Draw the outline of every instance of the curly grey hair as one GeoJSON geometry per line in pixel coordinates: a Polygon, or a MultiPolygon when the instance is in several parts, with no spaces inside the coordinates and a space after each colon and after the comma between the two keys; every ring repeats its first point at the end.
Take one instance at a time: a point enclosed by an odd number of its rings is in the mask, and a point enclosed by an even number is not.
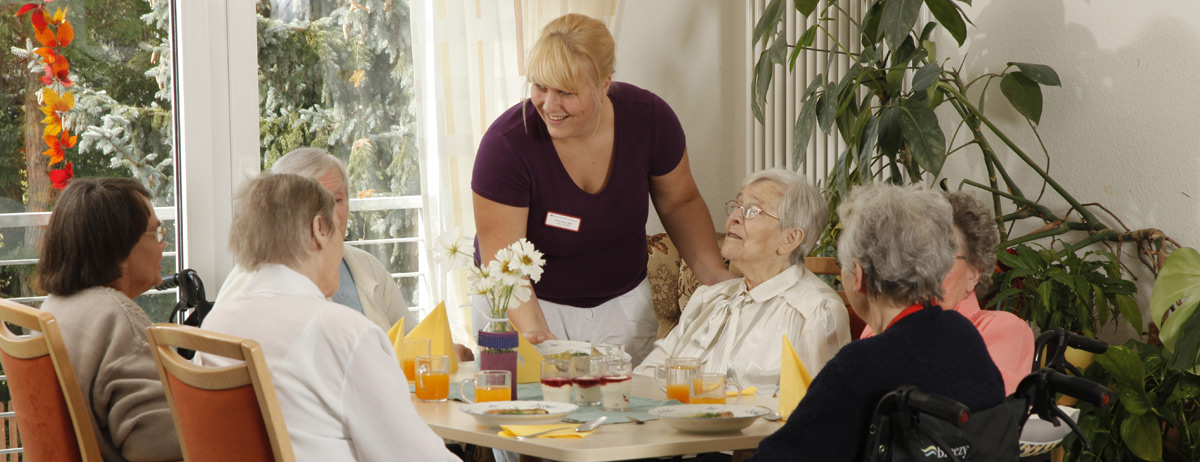
{"type": "Polygon", "coordinates": [[[278,159],[269,170],[273,173],[293,174],[312,179],[317,180],[331,169],[336,168],[342,177],[343,184],[348,190],[349,184],[346,166],[340,159],[319,148],[309,147],[303,147],[291,151],[278,159]]]}
{"type": "Polygon", "coordinates": [[[998,229],[991,210],[964,190],[944,194],[953,209],[953,227],[963,234],[965,248],[960,250],[967,264],[982,272],[975,289],[977,294],[984,294],[991,284],[991,276],[994,270],[997,248],[999,241],[998,229]]]}
{"type": "Polygon", "coordinates": [[[803,231],[804,237],[800,245],[789,255],[790,263],[797,265],[803,264],[805,258],[815,246],[828,221],[828,210],[826,202],[820,192],[798,173],[782,169],[768,169],[748,175],[742,183],[742,189],[752,184],[762,181],[770,181],[778,185],[783,192],[778,212],[781,229],[797,228],[803,231]]]}
{"type": "Polygon", "coordinates": [[[333,195],[316,181],[299,175],[273,173],[248,181],[239,191],[236,197],[237,206],[231,227],[229,246],[237,264],[253,272],[262,264],[273,263],[293,266],[301,261],[314,217],[320,217],[325,226],[332,230],[336,229],[333,195]]]}
{"type": "Polygon", "coordinates": [[[837,245],[842,268],[851,268],[856,261],[862,268],[864,284],[871,293],[892,302],[906,305],[939,298],[941,294],[941,283],[953,264],[955,245],[953,234],[951,206],[941,193],[917,187],[905,187],[881,184],[856,187],[843,202],[838,210],[844,230],[837,245]]]}

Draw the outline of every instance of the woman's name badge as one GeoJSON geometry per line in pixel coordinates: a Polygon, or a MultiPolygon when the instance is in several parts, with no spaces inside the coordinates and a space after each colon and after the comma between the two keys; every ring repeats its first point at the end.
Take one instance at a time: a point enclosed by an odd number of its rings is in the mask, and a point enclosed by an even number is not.
{"type": "Polygon", "coordinates": [[[578,232],[581,224],[581,220],[580,218],[553,212],[547,212],[545,223],[546,226],[558,228],[575,232],[578,232]]]}

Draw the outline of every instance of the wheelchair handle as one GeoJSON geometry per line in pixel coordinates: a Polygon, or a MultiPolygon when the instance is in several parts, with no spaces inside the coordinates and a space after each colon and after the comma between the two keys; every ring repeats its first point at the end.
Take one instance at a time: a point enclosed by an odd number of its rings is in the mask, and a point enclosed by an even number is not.
{"type": "Polygon", "coordinates": [[[1067,341],[1067,346],[1097,354],[1101,354],[1105,353],[1108,347],[1107,343],[1101,340],[1086,337],[1072,333],[1067,333],[1066,339],[1067,341]]]}
{"type": "Polygon", "coordinates": [[[908,394],[907,403],[909,407],[952,424],[961,428],[969,421],[970,411],[968,407],[952,399],[939,395],[929,394],[913,388],[908,394]]]}
{"type": "Polygon", "coordinates": [[[1105,408],[1111,403],[1112,397],[1110,390],[1096,383],[1080,377],[1075,377],[1056,372],[1047,375],[1047,383],[1051,392],[1065,394],[1090,403],[1100,408],[1105,408]]]}

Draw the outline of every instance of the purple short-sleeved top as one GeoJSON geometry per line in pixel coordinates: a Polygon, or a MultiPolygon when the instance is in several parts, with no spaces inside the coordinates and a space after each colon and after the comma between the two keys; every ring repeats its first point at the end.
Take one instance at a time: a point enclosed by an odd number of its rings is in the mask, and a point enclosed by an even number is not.
{"type": "Polygon", "coordinates": [[[615,119],[613,157],[608,182],[599,193],[590,194],[580,189],[570,177],[560,160],[544,123],[531,102],[515,105],[496,119],[481,141],[472,176],[472,190],[483,197],[504,205],[529,208],[526,236],[546,257],[544,276],[534,286],[539,299],[579,307],[594,307],[633,289],[645,277],[647,258],[645,235],[650,177],[668,174],[678,165],[685,151],[685,136],[676,115],[666,103],[655,94],[629,84],[613,82],[608,93],[614,109],[615,119]]]}

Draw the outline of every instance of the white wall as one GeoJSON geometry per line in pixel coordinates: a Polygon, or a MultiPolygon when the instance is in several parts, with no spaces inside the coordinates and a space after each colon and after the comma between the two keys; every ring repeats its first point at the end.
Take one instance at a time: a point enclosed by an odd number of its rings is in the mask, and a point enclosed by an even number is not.
{"type": "MultiPolygon", "coordinates": [[[[738,1],[715,0],[622,1],[616,40],[617,53],[614,80],[628,82],[654,92],[668,102],[677,114],[685,130],[692,171],[718,231],[723,231],[724,223],[723,203],[736,195],[740,182],[745,175],[745,119],[749,114],[745,70],[746,40],[745,5],[738,1]]],[[[651,212],[646,231],[652,234],[664,231],[656,214],[651,212]]]]}
{"type": "MultiPolygon", "coordinates": [[[[1200,104],[1200,90],[1194,85],[1200,70],[1200,2],[1181,0],[1130,3],[1118,0],[1007,0],[1001,1],[979,0],[965,10],[974,23],[962,52],[966,51],[965,74],[972,76],[1000,71],[1009,60],[1046,64],[1057,70],[1063,87],[1043,89],[1044,105],[1040,131],[1051,157],[1051,174],[1081,202],[1099,202],[1118,215],[1131,228],[1159,228],[1185,246],[1200,246],[1200,163],[1196,109],[1200,104]]],[[[989,92],[988,111],[1026,152],[1045,163],[1036,139],[1004,99],[995,82],[989,92]]],[[[985,178],[976,151],[966,150],[947,161],[946,173],[955,185],[960,177],[985,178]]],[[[1027,194],[1041,188],[1034,175],[1012,161],[1008,170],[1019,178],[1027,194]]],[[[1139,301],[1144,307],[1150,291],[1150,276],[1140,270],[1139,301]]],[[[950,62],[959,63],[963,54],[951,49],[952,39],[945,35],[939,39],[939,53],[956,53],[950,62]]],[[[1056,210],[1063,211],[1062,201],[1052,200],[1056,210]]]]}

